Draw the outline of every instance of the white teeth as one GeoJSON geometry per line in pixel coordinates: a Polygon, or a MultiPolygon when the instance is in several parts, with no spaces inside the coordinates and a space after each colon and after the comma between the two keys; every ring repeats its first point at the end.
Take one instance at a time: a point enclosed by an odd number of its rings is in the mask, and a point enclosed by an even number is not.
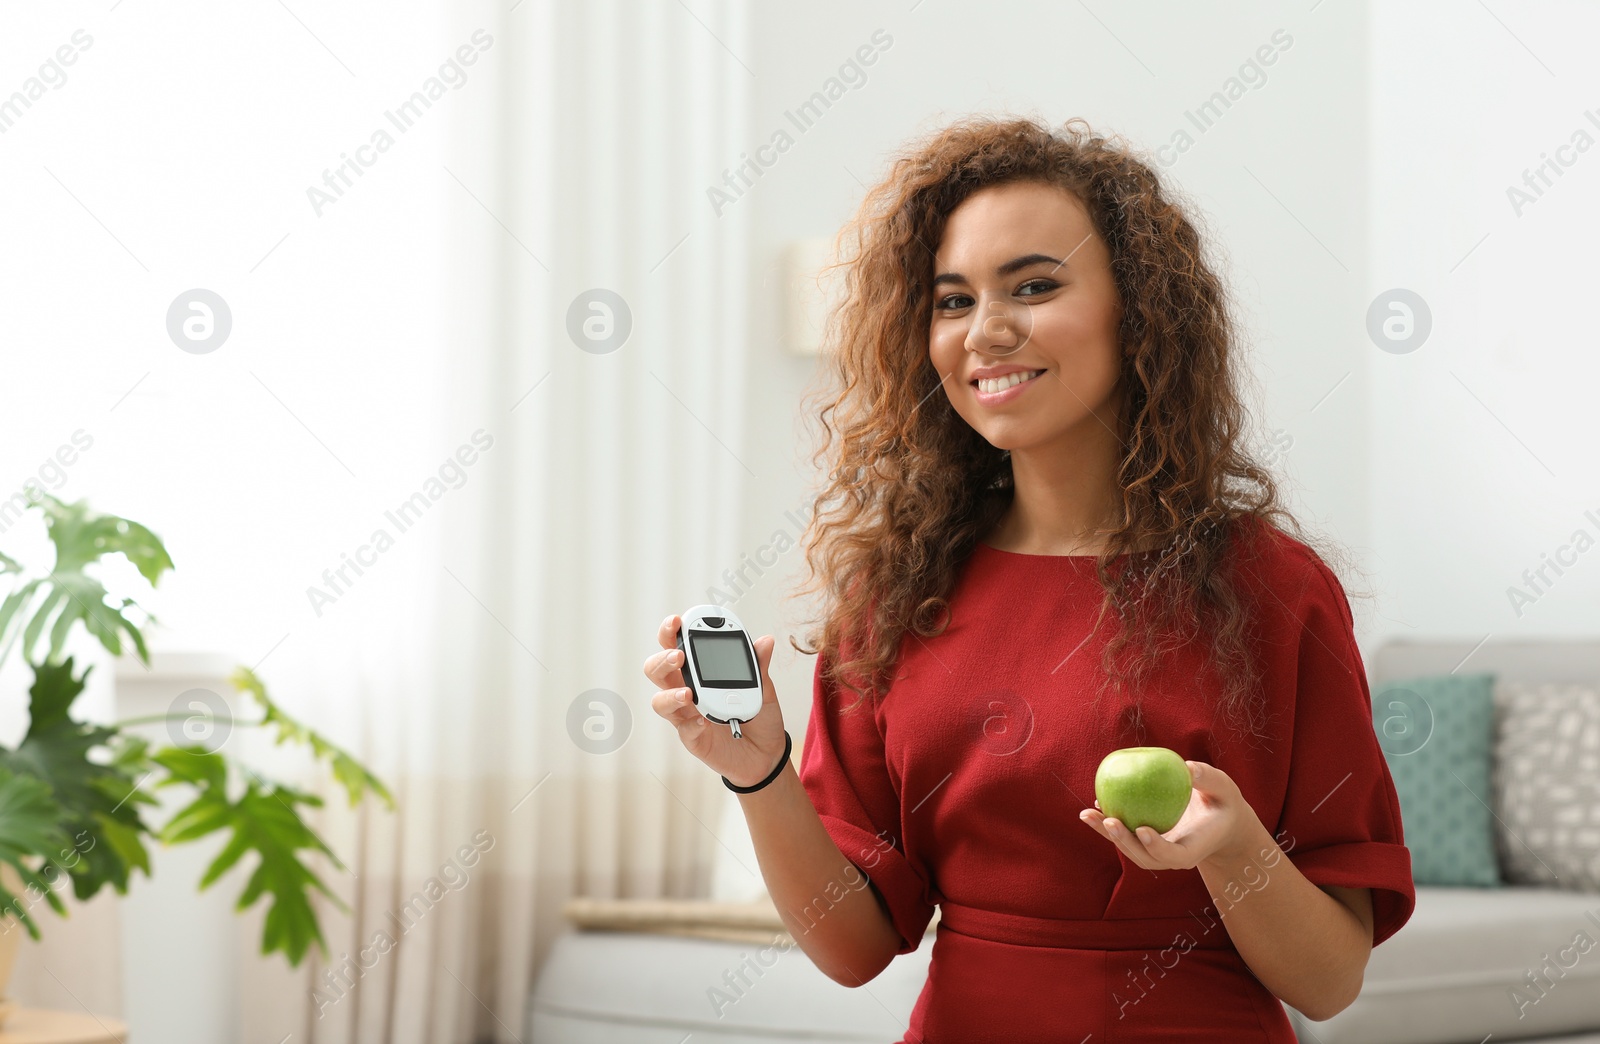
{"type": "Polygon", "coordinates": [[[995,393],[1036,377],[1044,370],[1019,371],[996,378],[986,378],[977,380],[977,385],[980,391],[987,393],[995,393]]]}

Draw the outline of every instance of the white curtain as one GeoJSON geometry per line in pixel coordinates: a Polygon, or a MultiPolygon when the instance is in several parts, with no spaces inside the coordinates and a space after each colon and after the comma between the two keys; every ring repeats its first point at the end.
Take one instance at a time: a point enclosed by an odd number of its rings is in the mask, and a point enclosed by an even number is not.
{"type": "Polygon", "coordinates": [[[733,55],[743,34],[738,2],[523,0],[504,15],[503,106],[465,109],[450,151],[460,165],[453,224],[461,257],[494,257],[495,281],[461,278],[448,288],[460,335],[440,350],[441,454],[481,430],[494,440],[441,526],[436,557],[346,649],[324,647],[321,682],[331,701],[357,701],[359,731],[395,786],[396,815],[369,806],[352,814],[331,796],[325,828],[355,874],[337,879],[352,914],[326,910],[333,961],[254,980],[245,1009],[247,1040],[274,1044],[292,1030],[312,1041],[509,1041],[524,1037],[524,1013],[535,970],[565,926],[559,908],[568,897],[702,897],[709,892],[726,792],[648,708],[649,685],[638,671],[661,617],[701,600],[706,581],[735,559],[745,469],[733,451],[740,443],[746,258],[738,208],[716,217],[706,189],[740,153],[747,71],[733,55]],[[579,309],[601,343],[573,341],[572,301],[595,288],[621,296],[628,314],[579,309]],[[371,966],[344,995],[327,974],[366,947],[371,966]],[[418,917],[432,877],[437,901],[418,917]],[[632,323],[620,348],[604,340],[632,323]],[[480,858],[464,875],[443,867],[480,858]],[[399,943],[387,955],[379,932],[399,943]]]}

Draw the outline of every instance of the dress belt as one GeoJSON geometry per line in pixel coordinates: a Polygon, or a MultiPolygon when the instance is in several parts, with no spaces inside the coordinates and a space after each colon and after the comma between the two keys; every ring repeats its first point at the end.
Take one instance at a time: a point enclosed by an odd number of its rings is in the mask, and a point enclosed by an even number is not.
{"type": "Polygon", "coordinates": [[[1139,919],[1052,919],[987,910],[945,901],[939,905],[941,925],[961,934],[990,941],[1015,945],[1097,950],[1153,950],[1171,948],[1181,952],[1193,949],[1226,950],[1235,948],[1221,919],[1209,910],[1184,917],[1139,919]]]}

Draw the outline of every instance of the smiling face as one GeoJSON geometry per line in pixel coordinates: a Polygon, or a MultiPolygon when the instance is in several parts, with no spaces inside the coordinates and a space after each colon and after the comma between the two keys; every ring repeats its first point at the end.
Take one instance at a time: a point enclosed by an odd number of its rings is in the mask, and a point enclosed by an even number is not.
{"type": "Polygon", "coordinates": [[[929,356],[957,413],[995,447],[1018,452],[1072,439],[1086,424],[1117,429],[1120,353],[1118,334],[1122,311],[1110,265],[1109,251],[1077,197],[1064,188],[1039,182],[1014,182],[978,190],[950,213],[936,254],[929,356]]]}

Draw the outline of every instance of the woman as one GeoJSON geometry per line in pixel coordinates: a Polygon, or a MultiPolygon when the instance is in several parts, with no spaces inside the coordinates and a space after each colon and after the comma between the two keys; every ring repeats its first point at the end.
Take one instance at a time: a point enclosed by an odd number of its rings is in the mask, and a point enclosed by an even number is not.
{"type": "Polygon", "coordinates": [[[860,986],[918,943],[939,908],[930,969],[905,1041],[1294,1041],[1281,1000],[1318,1021],[1355,999],[1370,951],[1408,919],[1415,899],[1394,789],[1372,727],[1370,700],[1345,592],[1245,447],[1235,341],[1221,282],[1205,261],[1196,229],[1145,164],[1076,120],[1054,130],[1032,121],[974,118],[949,126],[900,159],[857,217],[845,301],[827,332],[838,385],[821,411],[829,481],[806,543],[813,584],[825,592],[825,615],[806,652],[820,652],[800,771],[789,764],[781,712],[767,672],[773,638],[757,639],[765,704],[738,740],[697,713],[680,678],[676,616],[665,620],[645,672],[659,687],[652,706],[676,726],[686,747],[738,790],[770,894],[799,946],[835,981],[860,986]],[[1164,835],[1103,816],[1093,802],[1095,769],[1111,750],[1143,745],[1170,747],[1186,758],[1195,787],[1184,817],[1164,835]]]}

